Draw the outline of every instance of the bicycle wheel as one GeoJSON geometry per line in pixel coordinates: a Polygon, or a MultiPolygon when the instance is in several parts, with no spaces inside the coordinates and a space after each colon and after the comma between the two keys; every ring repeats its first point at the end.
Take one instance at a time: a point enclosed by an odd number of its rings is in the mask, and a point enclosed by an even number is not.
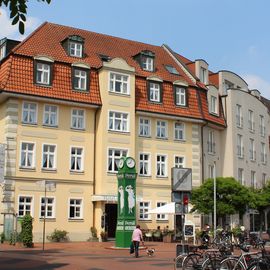
{"type": "Polygon", "coordinates": [[[215,258],[208,258],[203,262],[202,266],[202,270],[215,270],[220,269],[221,260],[219,258],[213,257],[215,258]]]}
{"type": "Polygon", "coordinates": [[[183,260],[185,259],[186,255],[183,255],[181,254],[177,256],[175,260],[174,268],[175,270],[179,270],[182,269],[183,260]]]}
{"type": "Polygon", "coordinates": [[[244,270],[246,269],[242,262],[240,260],[239,262],[237,258],[229,258],[231,257],[227,258],[221,261],[220,268],[220,270],[244,270]]]}
{"type": "Polygon", "coordinates": [[[191,253],[187,255],[184,259],[182,265],[182,270],[191,270],[195,269],[198,264],[199,264],[201,256],[201,254],[195,253],[191,253]]]}
{"type": "Polygon", "coordinates": [[[257,260],[259,261],[255,261],[250,264],[247,269],[248,270],[269,270],[270,268],[269,264],[266,261],[262,260],[257,260]]]}

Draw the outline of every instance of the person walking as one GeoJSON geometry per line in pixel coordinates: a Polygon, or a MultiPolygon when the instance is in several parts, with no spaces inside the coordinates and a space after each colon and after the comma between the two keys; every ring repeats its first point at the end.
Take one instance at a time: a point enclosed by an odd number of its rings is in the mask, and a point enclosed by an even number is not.
{"type": "Polygon", "coordinates": [[[139,256],[139,248],[140,242],[141,240],[143,245],[144,244],[143,239],[142,232],[140,228],[140,225],[136,225],[136,227],[133,232],[132,237],[132,241],[134,246],[135,252],[135,257],[138,258],[139,256]]]}

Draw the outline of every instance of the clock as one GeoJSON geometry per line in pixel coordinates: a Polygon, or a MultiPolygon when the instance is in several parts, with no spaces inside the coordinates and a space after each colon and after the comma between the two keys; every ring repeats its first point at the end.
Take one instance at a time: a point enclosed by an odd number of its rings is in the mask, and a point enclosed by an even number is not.
{"type": "Polygon", "coordinates": [[[122,157],[119,162],[119,167],[120,169],[123,168],[124,164],[124,159],[122,157]]]}
{"type": "Polygon", "coordinates": [[[135,160],[132,158],[130,157],[126,159],[126,164],[128,168],[134,168],[135,166],[135,160]]]}

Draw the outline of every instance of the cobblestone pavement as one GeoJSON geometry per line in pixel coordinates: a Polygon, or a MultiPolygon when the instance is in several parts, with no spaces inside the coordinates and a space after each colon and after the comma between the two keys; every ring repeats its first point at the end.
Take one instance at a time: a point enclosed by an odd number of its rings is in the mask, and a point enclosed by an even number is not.
{"type": "Polygon", "coordinates": [[[135,270],[173,269],[173,262],[176,252],[176,243],[151,242],[147,242],[144,244],[150,248],[155,248],[155,253],[153,257],[148,257],[145,250],[140,250],[140,254],[139,258],[135,258],[129,254],[129,250],[125,249],[110,249],[114,246],[114,242],[105,242],[101,243],[97,242],[82,242],[78,243],[46,243],[44,252],[42,249],[42,244],[35,244],[34,248],[28,249],[18,246],[12,246],[8,244],[0,244],[0,270],[18,270],[22,269],[27,270],[32,270],[36,269],[41,270],[50,270],[54,269],[65,270],[124,270],[135,270]]]}

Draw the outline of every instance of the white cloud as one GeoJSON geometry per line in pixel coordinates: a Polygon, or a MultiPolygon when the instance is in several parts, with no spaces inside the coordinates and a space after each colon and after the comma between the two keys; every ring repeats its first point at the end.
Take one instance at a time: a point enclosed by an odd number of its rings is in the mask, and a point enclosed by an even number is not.
{"type": "Polygon", "coordinates": [[[27,35],[35,29],[36,29],[39,24],[40,26],[40,21],[38,18],[32,17],[27,17],[27,20],[25,26],[25,34],[23,35],[20,34],[18,29],[18,25],[13,25],[11,24],[11,20],[9,19],[9,15],[5,9],[1,8],[0,9],[0,22],[1,28],[0,35],[0,39],[6,37],[10,38],[11,39],[20,40],[24,39],[27,35]]]}
{"type": "Polygon", "coordinates": [[[253,74],[245,74],[247,75],[242,75],[242,78],[248,83],[249,87],[249,89],[256,89],[260,91],[261,95],[267,98],[268,99],[270,99],[270,82],[265,80],[258,76],[253,74]]]}

